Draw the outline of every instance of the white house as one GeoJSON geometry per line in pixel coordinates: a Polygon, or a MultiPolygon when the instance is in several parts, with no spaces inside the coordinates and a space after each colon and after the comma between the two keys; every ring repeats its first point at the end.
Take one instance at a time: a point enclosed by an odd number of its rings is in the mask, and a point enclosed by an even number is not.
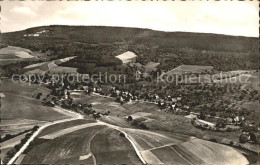
{"type": "Polygon", "coordinates": [[[123,63],[124,64],[128,63],[132,63],[136,62],[137,55],[134,53],[130,51],[128,51],[120,55],[116,56],[116,58],[120,59],[123,63]]]}

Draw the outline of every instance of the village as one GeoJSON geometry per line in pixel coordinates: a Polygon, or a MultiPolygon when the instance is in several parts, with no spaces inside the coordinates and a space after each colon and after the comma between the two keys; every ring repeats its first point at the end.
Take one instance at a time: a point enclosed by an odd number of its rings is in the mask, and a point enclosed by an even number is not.
{"type": "Polygon", "coordinates": [[[0,99],[1,119],[0,156],[1,164],[58,164],[79,165],[126,164],[151,165],[155,164],[168,165],[257,165],[259,161],[260,130],[259,31],[259,1],[205,1],[201,2],[153,1],[148,2],[134,1],[93,2],[81,1],[57,1],[53,2],[43,1],[5,1],[1,3],[0,66],[0,99]]]}
{"type": "MultiPolygon", "coordinates": [[[[161,110],[162,112],[169,113],[173,115],[179,115],[184,116],[189,119],[193,126],[199,129],[203,130],[219,132],[229,132],[241,130],[241,134],[238,138],[241,143],[245,143],[248,142],[254,144],[258,143],[255,133],[258,131],[258,123],[255,122],[255,113],[253,110],[239,109],[235,104],[242,101],[242,99],[252,100],[257,100],[259,97],[258,91],[254,90],[245,90],[241,89],[241,84],[224,84],[211,82],[209,83],[191,83],[187,84],[181,83],[177,85],[173,83],[163,84],[155,84],[156,80],[147,81],[146,73],[156,72],[158,63],[150,62],[147,65],[143,66],[136,62],[137,55],[131,52],[127,52],[115,57],[122,60],[123,64],[129,67],[133,67],[140,76],[137,82],[133,84],[115,84],[117,85],[95,81],[95,82],[80,83],[76,82],[72,83],[67,79],[70,75],[67,73],[64,78],[65,81],[58,81],[49,76],[43,80],[46,86],[51,89],[51,93],[47,97],[42,99],[43,105],[54,106],[60,106],[64,108],[73,110],[85,114],[92,114],[95,119],[99,118],[103,115],[109,115],[109,112],[103,114],[95,112],[95,110],[91,109],[92,105],[75,103],[70,93],[83,92],[87,95],[96,94],[104,97],[108,97],[121,104],[121,106],[129,102],[142,101],[157,105],[161,110]],[[231,97],[234,101],[230,102],[230,100],[222,100],[223,98],[228,97],[236,91],[237,95],[231,97]]],[[[203,66],[190,66],[182,65],[177,68],[161,74],[164,76],[171,73],[181,75],[181,73],[186,74],[205,74],[207,73],[216,74],[212,72],[212,67],[206,66],[206,70],[203,66]]],[[[41,96],[40,92],[37,96],[38,100],[41,96]]]]}

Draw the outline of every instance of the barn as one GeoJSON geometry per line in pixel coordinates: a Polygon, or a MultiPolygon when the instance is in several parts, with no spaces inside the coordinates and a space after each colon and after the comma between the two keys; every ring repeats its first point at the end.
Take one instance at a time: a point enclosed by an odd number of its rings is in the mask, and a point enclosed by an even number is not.
{"type": "Polygon", "coordinates": [[[137,55],[134,53],[130,51],[128,51],[124,53],[117,56],[115,57],[119,59],[123,62],[123,64],[132,63],[136,62],[137,55]]]}

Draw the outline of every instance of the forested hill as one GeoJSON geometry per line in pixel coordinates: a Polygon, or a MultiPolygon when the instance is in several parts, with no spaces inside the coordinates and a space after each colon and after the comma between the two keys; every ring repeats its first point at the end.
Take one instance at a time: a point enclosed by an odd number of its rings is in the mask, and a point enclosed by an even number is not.
{"type": "Polygon", "coordinates": [[[151,47],[157,46],[161,47],[180,48],[189,48],[199,50],[221,51],[232,52],[254,52],[258,51],[258,38],[235,36],[231,36],[215,34],[198,33],[178,32],[166,32],[135,28],[115,27],[93,26],[69,26],[53,25],[51,26],[44,26],[31,28],[24,30],[15,32],[5,33],[1,34],[1,38],[2,42],[20,42],[20,41],[53,43],[58,42],[79,42],[95,44],[98,43],[106,43],[125,42],[129,44],[136,44],[143,45],[151,47]]]}
{"type": "Polygon", "coordinates": [[[127,51],[131,51],[138,55],[137,62],[145,64],[151,61],[160,63],[159,70],[169,70],[183,64],[192,65],[212,65],[215,69],[224,71],[233,70],[239,70],[258,69],[259,63],[258,38],[235,36],[231,36],[215,34],[179,32],[165,32],[146,29],[135,28],[113,27],[77,26],[67,26],[54,25],[50,26],[35,27],[21,31],[0,34],[0,39],[3,44],[22,47],[35,51],[40,51],[47,54],[50,57],[63,58],[73,56],[78,57],[63,65],[81,68],[80,70],[93,70],[93,66],[110,67],[114,70],[115,65],[121,65],[120,61],[115,60],[115,56],[127,51]]]}

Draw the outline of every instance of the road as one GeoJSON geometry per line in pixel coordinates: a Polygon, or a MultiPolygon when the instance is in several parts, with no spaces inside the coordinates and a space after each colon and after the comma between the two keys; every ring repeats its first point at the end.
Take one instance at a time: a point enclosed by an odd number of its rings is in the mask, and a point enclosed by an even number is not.
{"type": "Polygon", "coordinates": [[[123,133],[128,140],[130,142],[134,149],[138,157],[141,161],[143,164],[147,164],[140,152],[134,142],[133,142],[131,138],[129,138],[129,137],[125,131],[123,131],[121,127],[109,124],[99,120],[97,122],[103,125],[107,125],[107,126],[117,130],[123,133]]]}
{"type": "Polygon", "coordinates": [[[59,120],[49,123],[47,123],[41,126],[40,127],[27,141],[21,148],[7,164],[14,164],[16,160],[26,149],[29,145],[39,134],[42,130],[46,128],[55,124],[56,124],[69,121],[81,119],[85,118],[83,117],[84,116],[75,112],[69,111],[65,109],[63,109],[59,107],[56,107],[53,109],[56,110],[55,108],[56,108],[60,110],[62,110],[67,113],[67,116],[74,116],[71,118],[67,119],[59,120]]]}

